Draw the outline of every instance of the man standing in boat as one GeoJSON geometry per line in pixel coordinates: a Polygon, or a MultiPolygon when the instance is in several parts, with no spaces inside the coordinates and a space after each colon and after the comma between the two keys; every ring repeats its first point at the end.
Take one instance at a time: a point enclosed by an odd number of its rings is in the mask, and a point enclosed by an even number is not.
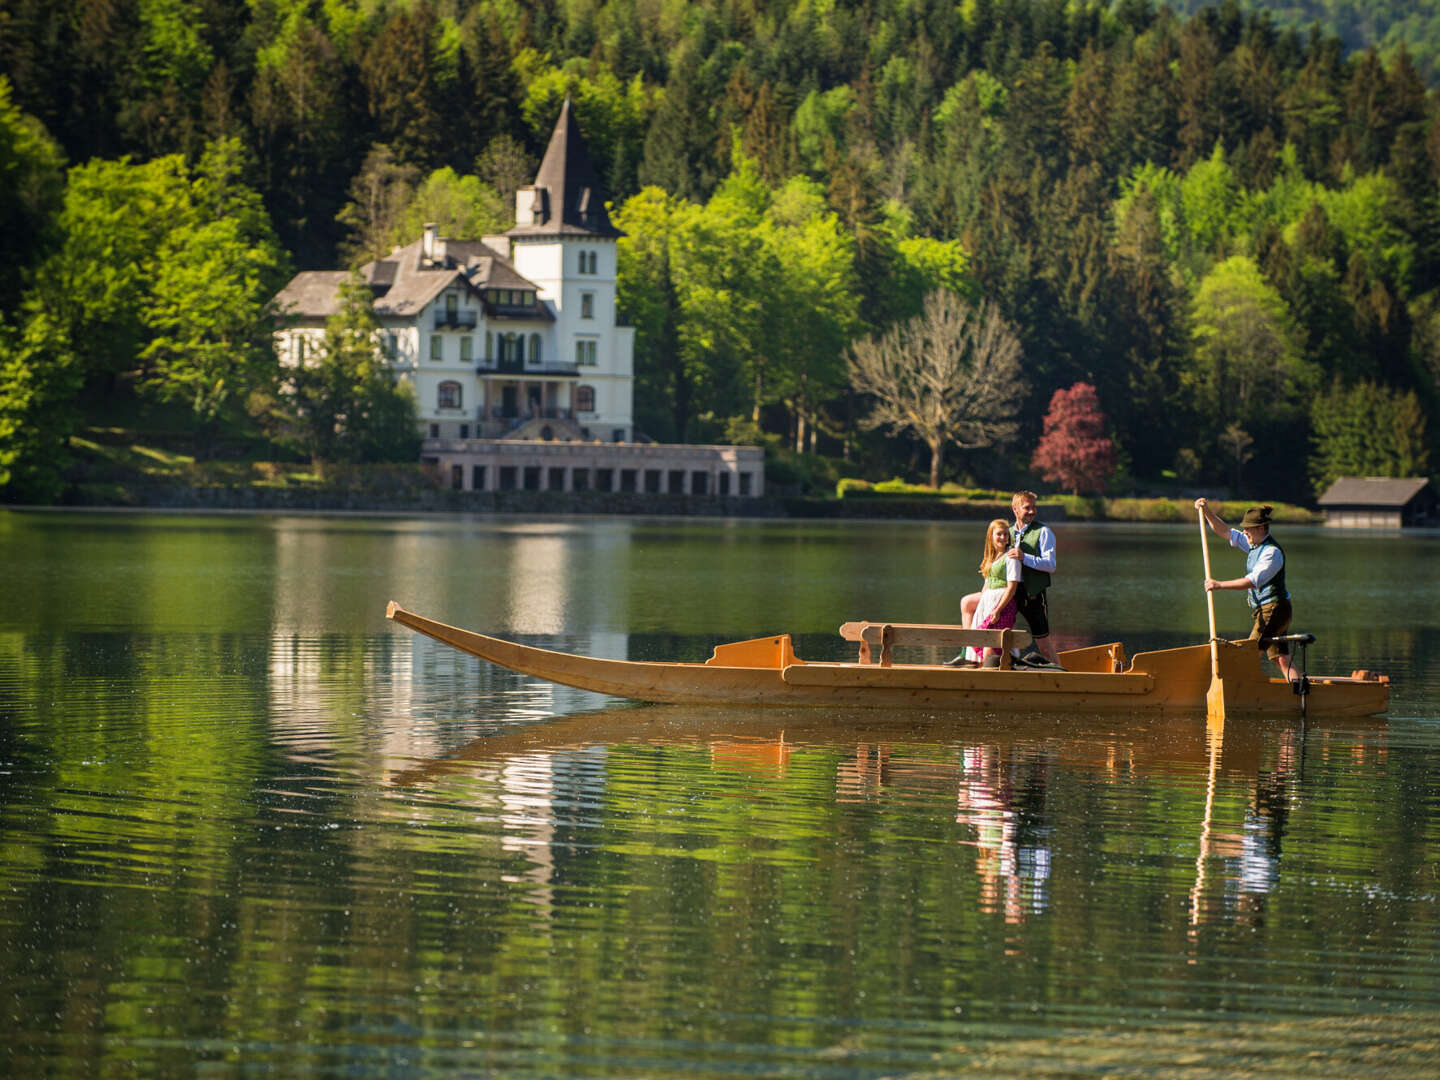
{"type": "MultiPolygon", "coordinates": [[[[1267,505],[1251,507],[1244,515],[1239,529],[1230,529],[1220,517],[1210,509],[1205,498],[1198,498],[1194,504],[1204,515],[1212,530],[1246,555],[1246,576],[1222,581],[1207,577],[1204,583],[1205,591],[1245,589],[1254,620],[1249,640],[1278,637],[1285,634],[1291,623],[1292,607],[1285,580],[1285,559],[1283,550],[1269,533],[1272,507],[1267,505]]],[[[1287,643],[1271,642],[1265,651],[1289,681],[1294,681],[1299,677],[1289,659],[1287,643]]]]}
{"type": "Polygon", "coordinates": [[[1018,602],[1018,612],[1030,630],[1036,647],[1048,663],[1058,666],[1058,655],[1050,636],[1046,592],[1056,568],[1056,542],[1052,529],[1035,519],[1038,496],[1033,492],[1021,489],[1011,498],[1015,522],[1011,530],[1013,546],[1006,557],[1019,560],[1022,567],[1021,593],[1018,602]]]}

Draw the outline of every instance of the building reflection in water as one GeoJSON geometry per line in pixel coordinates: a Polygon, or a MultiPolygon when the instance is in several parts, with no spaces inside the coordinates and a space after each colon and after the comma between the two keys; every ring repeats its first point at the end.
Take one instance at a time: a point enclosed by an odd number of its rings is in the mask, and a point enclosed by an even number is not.
{"type": "MultiPolygon", "coordinates": [[[[374,578],[463,625],[524,639],[539,646],[615,658],[627,657],[630,637],[621,631],[565,635],[577,552],[570,526],[535,523],[500,530],[501,538],[470,551],[450,537],[397,525],[380,544],[361,534],[299,518],[276,528],[276,568],[269,664],[270,716],[277,743],[296,760],[330,756],[344,740],[363,740],[366,752],[388,759],[424,760],[444,755],[479,724],[532,721],[600,707],[612,699],[508,672],[419,634],[391,630],[366,640],[335,629],[365,625],[388,597],[364,588],[341,590],[325,587],[311,568],[330,565],[363,565],[374,578]],[[437,582],[453,583],[445,599],[427,598],[437,582]]],[[[601,575],[619,588],[620,576],[601,575]]]]}
{"type": "Polygon", "coordinates": [[[558,635],[565,632],[571,579],[570,555],[572,550],[565,534],[528,533],[517,537],[507,547],[510,565],[506,578],[504,624],[512,633],[528,635],[558,635]]]}

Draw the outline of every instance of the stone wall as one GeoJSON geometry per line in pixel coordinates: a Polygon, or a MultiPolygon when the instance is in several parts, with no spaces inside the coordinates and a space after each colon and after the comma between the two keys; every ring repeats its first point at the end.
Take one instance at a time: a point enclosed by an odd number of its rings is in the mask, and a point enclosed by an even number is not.
{"type": "MultiPolygon", "coordinates": [[[[810,496],[735,497],[584,491],[460,491],[437,488],[390,494],[349,490],[338,487],[189,486],[156,484],[112,488],[108,497],[72,500],[70,504],[184,510],[226,510],[268,512],[311,511],[422,514],[427,513],[548,514],[839,519],[950,520],[982,521],[1009,516],[1009,504],[919,499],[842,499],[810,496]]],[[[1041,504],[1041,517],[1050,521],[1064,520],[1064,507],[1058,504],[1041,504]]]]}

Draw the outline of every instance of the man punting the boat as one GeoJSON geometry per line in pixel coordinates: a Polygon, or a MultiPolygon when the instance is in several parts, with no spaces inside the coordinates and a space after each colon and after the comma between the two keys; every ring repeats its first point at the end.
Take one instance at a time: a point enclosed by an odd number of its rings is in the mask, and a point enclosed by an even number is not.
{"type": "MultiPolygon", "coordinates": [[[[1246,555],[1246,576],[1222,581],[1207,577],[1204,584],[1206,591],[1247,589],[1247,602],[1255,619],[1249,639],[1273,638],[1285,635],[1292,618],[1292,606],[1285,580],[1285,558],[1283,550],[1269,532],[1272,510],[1268,505],[1251,507],[1245,514],[1239,529],[1232,529],[1210,508],[1205,497],[1195,500],[1195,507],[1203,513],[1212,530],[1246,555]]],[[[1287,643],[1272,641],[1265,651],[1292,683],[1300,677],[1290,661],[1287,643]]]]}

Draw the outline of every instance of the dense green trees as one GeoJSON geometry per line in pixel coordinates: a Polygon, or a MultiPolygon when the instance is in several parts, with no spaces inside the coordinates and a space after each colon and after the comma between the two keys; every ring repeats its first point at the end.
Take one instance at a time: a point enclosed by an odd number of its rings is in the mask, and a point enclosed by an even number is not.
{"type": "MultiPolygon", "coordinates": [[[[1124,477],[1143,483],[1171,470],[1210,484],[1236,479],[1279,498],[1301,496],[1305,477],[1328,472],[1329,413],[1311,403],[1362,393],[1411,402],[1427,422],[1440,404],[1440,106],[1427,84],[1440,51],[1414,21],[1375,24],[1384,42],[1299,29],[1230,1],[1178,11],[1149,2],[866,0],[751,4],[517,3],[510,0],[311,6],[283,0],[14,1],[0,39],[0,226],[12,257],[0,272],[10,416],[23,415],[43,369],[82,379],[73,409],[118,386],[189,412],[200,441],[268,380],[258,299],[288,264],[318,269],[367,259],[437,219],[455,236],[503,229],[517,183],[529,180],[563,99],[572,100],[621,225],[620,308],[637,327],[637,426],[658,439],[710,439],[741,431],[796,449],[850,456],[853,467],[880,476],[915,466],[914,442],[862,436],[872,399],[849,380],[846,347],[913,319],[936,287],[993,304],[1018,335],[1026,390],[1006,452],[950,452],[945,468],[995,483],[1024,481],[1053,391],[1084,381],[1104,400],[1124,477]],[[233,196],[206,203],[216,168],[233,196]]],[[[1315,0],[1307,10],[1347,36],[1360,32],[1343,7],[1315,0]]]]}
{"type": "Polygon", "coordinates": [[[169,155],[144,164],[97,159],[71,170],[58,226],[63,242],[40,265],[33,291],[79,353],[86,382],[96,394],[112,395],[125,386],[161,402],[180,402],[192,413],[201,451],[207,450],[224,411],[241,409],[249,391],[272,380],[275,361],[269,341],[273,326],[267,304],[287,276],[288,260],[276,241],[258,195],[243,182],[244,152],[235,140],[212,143],[192,171],[180,155],[169,155]]]}
{"type": "Polygon", "coordinates": [[[313,460],[326,462],[415,461],[421,445],[415,424],[415,402],[409,384],[397,383],[378,347],[380,329],[368,286],[358,273],[351,276],[340,288],[340,311],[330,319],[319,346],[303,365],[287,370],[279,406],[271,416],[279,438],[304,450],[313,460]]]}
{"type": "Polygon", "coordinates": [[[1310,460],[1311,477],[1316,493],[1323,492],[1338,477],[1347,475],[1394,477],[1428,476],[1429,464],[1425,416],[1413,391],[1398,392],[1364,379],[1348,387],[1338,382],[1313,402],[1312,410],[1315,451],[1310,460]]]}

